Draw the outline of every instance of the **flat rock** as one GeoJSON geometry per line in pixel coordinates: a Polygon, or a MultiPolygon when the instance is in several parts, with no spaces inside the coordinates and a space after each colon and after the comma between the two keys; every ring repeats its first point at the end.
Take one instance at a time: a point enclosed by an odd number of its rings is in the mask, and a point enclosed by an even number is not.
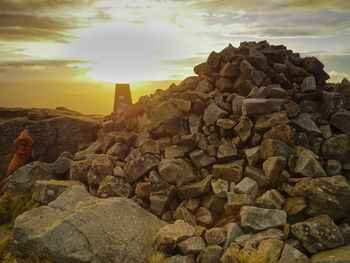
{"type": "Polygon", "coordinates": [[[54,201],[47,206],[42,206],[29,211],[17,217],[14,224],[12,239],[13,250],[26,251],[33,251],[39,256],[54,262],[113,262],[118,263],[123,262],[146,262],[150,255],[154,238],[159,229],[166,224],[127,198],[115,198],[101,199],[90,196],[83,186],[74,186],[64,192],[54,201]]]}
{"type": "Polygon", "coordinates": [[[272,113],[281,111],[282,107],[285,102],[285,100],[281,99],[272,99],[256,98],[253,98],[249,99],[244,99],[242,102],[242,114],[248,116],[259,116],[272,113]]]}
{"type": "Polygon", "coordinates": [[[241,223],[242,227],[247,227],[256,230],[263,230],[272,227],[276,227],[283,226],[286,222],[287,214],[283,210],[273,209],[268,209],[260,208],[252,206],[243,206],[240,212],[241,219],[241,223]]]}

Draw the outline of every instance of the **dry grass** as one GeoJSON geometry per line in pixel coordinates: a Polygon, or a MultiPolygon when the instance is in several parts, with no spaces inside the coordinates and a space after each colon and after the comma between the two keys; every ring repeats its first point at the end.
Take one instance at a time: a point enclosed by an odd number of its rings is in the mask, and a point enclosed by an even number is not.
{"type": "Polygon", "coordinates": [[[148,262],[149,263],[165,263],[166,257],[164,253],[160,251],[154,251],[151,256],[148,262]]]}
{"type": "Polygon", "coordinates": [[[25,255],[21,253],[11,251],[11,231],[15,220],[17,216],[25,212],[38,206],[31,198],[31,194],[18,193],[7,191],[0,195],[0,229],[4,235],[0,235],[0,262],[5,263],[51,263],[47,261],[40,260],[38,256],[34,252],[29,255],[25,255]]]}
{"type": "Polygon", "coordinates": [[[238,261],[240,263],[276,263],[278,262],[278,258],[270,258],[265,255],[260,253],[257,249],[252,248],[248,248],[240,249],[236,244],[232,243],[230,247],[231,250],[234,256],[238,261]]]}

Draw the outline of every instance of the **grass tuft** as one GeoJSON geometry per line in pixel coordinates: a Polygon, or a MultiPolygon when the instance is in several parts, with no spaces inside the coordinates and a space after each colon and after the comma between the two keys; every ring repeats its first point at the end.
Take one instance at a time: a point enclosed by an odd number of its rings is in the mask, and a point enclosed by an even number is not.
{"type": "Polygon", "coordinates": [[[149,260],[148,263],[165,263],[166,257],[164,253],[160,251],[154,251],[149,260]]]}
{"type": "Polygon", "coordinates": [[[233,243],[232,242],[230,248],[234,256],[238,261],[240,263],[276,263],[278,262],[278,258],[270,258],[263,254],[258,251],[257,249],[249,247],[241,249],[240,248],[239,246],[233,243]]]}

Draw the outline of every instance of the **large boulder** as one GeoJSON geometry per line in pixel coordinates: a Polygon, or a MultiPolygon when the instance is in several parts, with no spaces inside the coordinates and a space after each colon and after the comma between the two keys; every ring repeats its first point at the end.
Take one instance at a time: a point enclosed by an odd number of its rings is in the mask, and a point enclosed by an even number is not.
{"type": "Polygon", "coordinates": [[[35,161],[21,167],[8,177],[7,182],[5,186],[5,190],[7,189],[17,191],[23,191],[28,192],[32,191],[34,185],[37,180],[49,180],[54,179],[54,172],[51,164],[44,163],[39,161],[35,161]]]}
{"type": "MultiPolygon", "coordinates": [[[[6,174],[7,167],[13,155],[17,149],[13,144],[13,140],[16,139],[22,130],[28,129],[30,136],[35,142],[33,149],[35,153],[35,160],[46,162],[54,162],[63,151],[68,151],[73,154],[80,150],[84,145],[88,145],[95,141],[97,132],[100,128],[96,119],[71,111],[55,110],[36,110],[43,116],[37,120],[25,118],[34,110],[26,109],[17,109],[19,116],[11,116],[20,118],[9,118],[5,116],[8,121],[0,124],[0,174],[6,174]]],[[[0,112],[0,118],[5,113],[0,112]]]]}
{"type": "Polygon", "coordinates": [[[152,250],[152,244],[157,232],[165,223],[143,209],[131,200],[124,198],[115,198],[101,199],[90,196],[83,186],[75,186],[65,191],[54,201],[47,206],[43,206],[29,211],[19,216],[15,221],[12,237],[12,245],[14,250],[25,251],[33,251],[40,257],[48,259],[54,263],[65,262],[69,263],[90,262],[102,263],[107,262],[130,262],[145,263],[149,257],[152,250]]]}

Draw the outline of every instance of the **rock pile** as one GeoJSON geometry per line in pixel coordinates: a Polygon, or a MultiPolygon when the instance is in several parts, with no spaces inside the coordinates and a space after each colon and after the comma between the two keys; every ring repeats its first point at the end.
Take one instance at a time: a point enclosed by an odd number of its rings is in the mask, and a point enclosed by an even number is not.
{"type": "Polygon", "coordinates": [[[263,42],[244,42],[237,48],[230,45],[219,53],[212,52],[206,62],[193,67],[197,76],[188,77],[178,85],[173,84],[166,90],[159,90],[149,96],[141,97],[138,102],[128,107],[124,112],[105,117],[102,128],[98,133],[98,139],[85,150],[76,153],[66,177],[86,184],[91,194],[102,198],[118,196],[130,198],[170,224],[159,230],[154,246],[173,256],[167,262],[237,262],[239,253],[251,253],[251,249],[258,251],[262,257],[279,259],[279,263],[290,262],[311,262],[310,257],[316,258],[314,262],[327,262],[322,258],[344,259],[344,251],[350,248],[350,111],[350,84],[344,80],[342,84],[325,84],[329,77],[320,61],[313,57],[304,58],[281,45],[276,46],[263,42]]]}

